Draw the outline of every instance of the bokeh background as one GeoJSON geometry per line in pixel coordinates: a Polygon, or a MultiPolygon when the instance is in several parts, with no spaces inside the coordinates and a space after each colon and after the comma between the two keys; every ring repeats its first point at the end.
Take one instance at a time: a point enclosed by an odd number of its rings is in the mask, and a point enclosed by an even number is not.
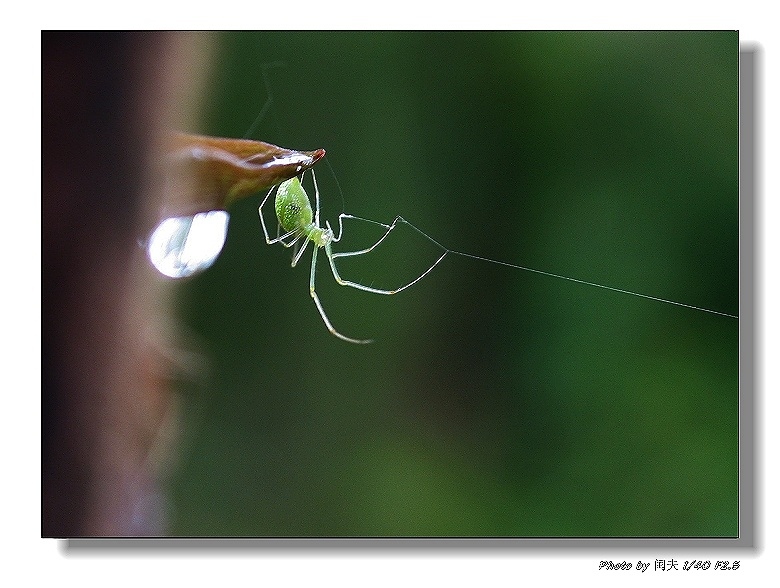
{"type": "MultiPolygon", "coordinates": [[[[169,534],[191,536],[736,536],[738,532],[738,320],[451,255],[420,283],[396,296],[377,296],[336,285],[321,254],[316,287],[335,327],[348,336],[376,340],[365,347],[345,343],[328,334],[308,294],[309,256],[292,270],[289,250],[265,245],[257,214],[261,195],[233,205],[226,247],[213,268],[177,285],[178,318],[209,363],[200,380],[182,384],[185,433],[169,489],[169,534]]],[[[738,34],[734,32],[596,33],[266,33],[215,34],[215,60],[202,123],[185,130],[232,137],[245,136],[270,94],[272,102],[250,137],[296,149],[326,148],[329,162],[317,166],[324,218],[333,222],[341,211],[386,222],[399,214],[451,249],[737,315],[738,311],[738,34]]],[[[412,231],[399,229],[379,252],[343,265],[343,276],[379,287],[392,287],[424,270],[441,252],[412,231]]],[[[341,249],[357,248],[376,234],[375,228],[350,223],[341,249]]]]}

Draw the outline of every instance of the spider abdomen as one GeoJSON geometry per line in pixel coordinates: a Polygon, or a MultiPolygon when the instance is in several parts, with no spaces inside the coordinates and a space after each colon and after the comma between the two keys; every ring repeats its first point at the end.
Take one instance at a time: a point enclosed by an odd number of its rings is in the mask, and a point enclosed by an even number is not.
{"type": "Polygon", "coordinates": [[[307,195],[298,178],[296,177],[281,183],[278,188],[275,200],[275,209],[279,222],[286,233],[298,229],[308,233],[311,229],[313,217],[312,209],[307,195]]]}

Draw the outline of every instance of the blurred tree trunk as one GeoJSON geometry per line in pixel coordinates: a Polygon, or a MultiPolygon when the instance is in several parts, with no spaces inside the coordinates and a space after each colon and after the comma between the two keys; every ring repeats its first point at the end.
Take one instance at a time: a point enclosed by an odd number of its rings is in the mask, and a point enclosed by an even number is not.
{"type": "Polygon", "coordinates": [[[164,324],[169,318],[165,283],[153,274],[136,242],[151,223],[163,197],[156,181],[162,128],[182,125],[186,109],[180,98],[192,95],[191,81],[202,77],[198,54],[201,36],[168,34],[43,33],[43,61],[43,422],[43,487],[42,536],[51,537],[150,535],[164,533],[164,499],[158,484],[168,464],[159,451],[167,432],[176,431],[175,408],[170,388],[170,370],[164,324]]]}

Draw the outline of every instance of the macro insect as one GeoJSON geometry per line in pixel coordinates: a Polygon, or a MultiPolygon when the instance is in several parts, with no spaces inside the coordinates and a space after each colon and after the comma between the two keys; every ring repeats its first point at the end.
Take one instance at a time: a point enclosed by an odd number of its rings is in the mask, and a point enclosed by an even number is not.
{"type": "Polygon", "coordinates": [[[315,281],[317,256],[320,248],[324,249],[333,276],[338,284],[377,294],[390,295],[395,294],[415,284],[433,270],[446,255],[448,250],[398,215],[390,225],[344,213],[338,216],[338,235],[327,220],[323,228],[320,224],[320,198],[315,173],[311,170],[315,191],[315,206],[313,211],[309,198],[298,177],[294,177],[269,190],[258,209],[262,227],[267,244],[281,243],[285,248],[298,247],[293,256],[291,267],[295,267],[304,254],[309,243],[313,244],[309,289],[311,296],[328,330],[335,336],[345,341],[360,344],[371,343],[371,339],[357,339],[345,336],[335,329],[327,316],[316,292],[315,281]],[[336,266],[335,260],[340,257],[357,256],[369,253],[381,244],[398,223],[405,223],[441,248],[444,252],[431,266],[411,282],[391,290],[379,289],[342,278],[336,266]],[[361,221],[379,225],[385,229],[384,233],[373,245],[359,250],[333,253],[332,244],[340,241],[343,234],[343,223],[345,219],[361,221]],[[263,208],[274,191],[276,191],[274,206],[281,234],[271,239],[263,214],[263,208]]]}

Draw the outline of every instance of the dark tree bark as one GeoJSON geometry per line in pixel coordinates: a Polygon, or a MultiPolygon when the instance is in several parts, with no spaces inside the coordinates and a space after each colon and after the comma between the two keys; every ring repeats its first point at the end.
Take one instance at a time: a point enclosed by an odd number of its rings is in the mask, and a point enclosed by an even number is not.
{"type": "Polygon", "coordinates": [[[180,36],[164,34],[43,33],[42,38],[43,62],[43,245],[42,536],[53,537],[146,535],[164,532],[158,483],[165,467],[155,451],[170,421],[173,408],[166,351],[160,324],[167,317],[163,285],[150,271],[138,246],[139,228],[147,225],[161,198],[152,167],[161,131],[174,107],[169,101],[181,76],[172,63],[190,73],[182,57],[180,36]]]}

